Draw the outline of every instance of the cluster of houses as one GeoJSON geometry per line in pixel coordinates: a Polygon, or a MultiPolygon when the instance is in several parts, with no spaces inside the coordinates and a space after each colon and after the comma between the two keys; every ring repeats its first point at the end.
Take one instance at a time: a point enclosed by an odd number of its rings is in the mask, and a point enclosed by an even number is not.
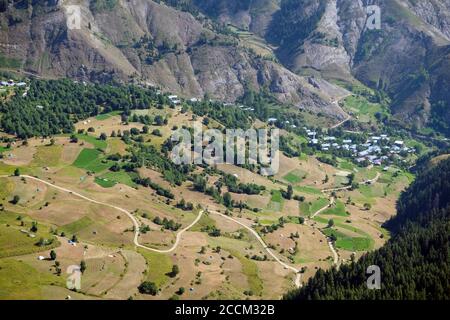
{"type": "Polygon", "coordinates": [[[181,100],[179,99],[177,95],[169,95],[168,98],[171,102],[172,103],[175,105],[179,105],[181,104],[181,100]]]}
{"type": "Polygon", "coordinates": [[[16,87],[20,88],[21,87],[25,87],[25,90],[23,94],[22,93],[22,97],[26,97],[28,93],[29,88],[25,82],[15,82],[15,81],[11,79],[7,81],[4,80],[0,81],[0,89],[3,89],[9,87],[16,87]]]}
{"type": "MultiPolygon", "coordinates": [[[[175,105],[180,105],[182,102],[180,98],[176,95],[169,95],[168,98],[174,106],[175,105]]],[[[199,98],[193,97],[188,100],[192,103],[201,102],[201,99],[199,98]]],[[[157,95],[159,95],[163,93],[159,90],[156,91],[157,95]]]]}
{"type": "Polygon", "coordinates": [[[381,166],[391,164],[393,158],[402,158],[401,155],[412,154],[416,152],[415,148],[410,148],[406,146],[403,140],[394,140],[386,134],[383,134],[379,136],[371,136],[363,143],[356,143],[350,139],[340,139],[334,136],[320,135],[317,132],[304,127],[304,129],[308,138],[308,144],[326,152],[331,152],[335,150],[342,150],[350,152],[354,161],[358,163],[368,162],[373,165],[381,166]]]}
{"type": "Polygon", "coordinates": [[[17,82],[17,83],[13,80],[9,80],[7,81],[0,81],[0,87],[25,87],[27,84],[24,82],[17,82]]]}
{"type": "MultiPolygon", "coordinates": [[[[267,122],[269,125],[273,125],[277,123],[279,119],[271,117],[273,118],[268,118],[267,122]]],[[[293,124],[289,123],[291,122],[287,120],[285,121],[284,122],[285,126],[289,126],[294,129],[298,127],[297,126],[293,124]]]]}

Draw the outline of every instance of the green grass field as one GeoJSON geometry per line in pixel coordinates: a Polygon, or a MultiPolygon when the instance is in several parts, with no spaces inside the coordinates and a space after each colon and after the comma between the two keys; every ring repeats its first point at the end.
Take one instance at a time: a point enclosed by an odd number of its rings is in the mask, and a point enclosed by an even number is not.
{"type": "MultiPolygon", "coordinates": [[[[322,231],[328,236],[335,235],[337,239],[335,244],[337,248],[349,251],[366,251],[372,249],[374,245],[374,240],[365,232],[345,222],[343,218],[333,218],[335,224],[333,228],[326,228],[322,231]],[[356,234],[358,236],[351,236],[344,231],[349,230],[352,234],[356,234]]],[[[314,220],[320,223],[324,224],[328,224],[328,219],[321,217],[315,217],[314,220]]]]}
{"type": "Polygon", "coordinates": [[[314,187],[306,186],[296,186],[295,185],[294,190],[299,192],[302,193],[310,194],[315,195],[321,195],[322,193],[320,190],[314,187]]]}
{"type": "Polygon", "coordinates": [[[121,113],[121,111],[112,111],[112,112],[100,114],[95,117],[95,119],[101,121],[106,120],[113,116],[120,115],[121,113]]]}
{"type": "Polygon", "coordinates": [[[96,160],[100,156],[101,152],[97,150],[93,149],[88,149],[84,148],[80,153],[77,158],[73,164],[75,166],[79,168],[86,168],[89,164],[90,163],[96,160]]]}
{"type": "Polygon", "coordinates": [[[34,300],[42,298],[42,286],[49,285],[53,285],[64,286],[65,281],[65,277],[59,277],[50,273],[41,273],[31,266],[19,260],[9,259],[0,259],[0,300],[13,300],[17,299],[24,300],[34,300]]]}
{"type": "Polygon", "coordinates": [[[20,231],[23,230],[28,232],[31,226],[32,220],[26,216],[22,215],[22,220],[20,221],[16,219],[20,214],[4,211],[0,213],[0,258],[22,255],[43,251],[59,246],[61,244],[49,232],[49,226],[39,223],[38,226],[38,231],[33,233],[35,237],[31,237],[26,233],[20,231]],[[41,237],[45,239],[53,239],[53,243],[51,245],[43,246],[37,246],[36,244],[41,237]],[[24,222],[24,226],[21,226],[21,221],[24,222]]]}
{"type": "Polygon", "coordinates": [[[348,216],[346,212],[345,204],[340,201],[337,201],[334,206],[331,207],[321,213],[323,215],[330,215],[341,216],[345,217],[348,216]]]}
{"type": "Polygon", "coordinates": [[[103,140],[100,140],[96,137],[90,135],[82,134],[77,134],[78,139],[79,139],[91,144],[97,149],[105,150],[107,147],[107,142],[103,140]]]}
{"type": "Polygon", "coordinates": [[[291,184],[297,184],[303,181],[303,177],[305,176],[305,173],[299,170],[293,170],[284,176],[283,179],[291,184]]]}
{"type": "Polygon", "coordinates": [[[105,188],[109,188],[114,186],[118,183],[124,184],[129,186],[131,187],[135,187],[136,185],[132,180],[131,176],[127,173],[123,171],[115,172],[109,171],[95,178],[95,182],[101,186],[105,188]]]}
{"type": "Polygon", "coordinates": [[[11,175],[13,173],[16,168],[15,166],[8,165],[2,162],[0,162],[0,174],[3,175],[11,175]]]}
{"type": "Polygon", "coordinates": [[[147,269],[146,280],[153,282],[160,288],[170,279],[167,274],[171,272],[172,268],[172,263],[170,257],[167,255],[149,251],[148,250],[138,249],[138,251],[145,259],[147,263],[147,269]]]}
{"type": "Polygon", "coordinates": [[[313,214],[319,210],[324,207],[329,203],[328,199],[324,198],[317,198],[319,199],[309,202],[302,202],[300,205],[300,211],[301,215],[305,216],[309,216],[313,214]]]}
{"type": "Polygon", "coordinates": [[[337,239],[335,243],[336,247],[348,251],[366,251],[370,249],[373,245],[373,240],[369,237],[352,237],[342,232],[335,229],[336,228],[329,229],[331,228],[327,228],[322,231],[328,236],[334,235],[337,239]]]}
{"type": "Polygon", "coordinates": [[[63,147],[59,145],[51,145],[47,146],[41,146],[37,147],[37,151],[31,164],[32,166],[47,167],[51,167],[58,166],[61,156],[63,147]]]}
{"type": "Polygon", "coordinates": [[[371,121],[376,121],[375,114],[378,113],[384,114],[388,114],[387,110],[384,109],[382,105],[375,103],[371,103],[365,98],[361,96],[348,96],[344,101],[345,110],[346,109],[350,111],[357,116],[359,121],[367,123],[371,121]]]}
{"type": "Polygon", "coordinates": [[[258,274],[258,269],[256,263],[249,259],[243,256],[234,250],[226,249],[228,251],[234,256],[238,259],[242,266],[242,271],[246,277],[249,285],[249,289],[253,292],[253,294],[258,296],[261,295],[264,288],[263,283],[258,274]]]}
{"type": "Polygon", "coordinates": [[[9,151],[11,149],[4,146],[0,146],[0,154],[6,151],[9,151]]]}
{"type": "Polygon", "coordinates": [[[267,209],[271,211],[281,211],[283,207],[283,203],[284,201],[280,190],[272,190],[271,195],[271,200],[268,205],[267,209]]]}
{"type": "Polygon", "coordinates": [[[106,178],[95,177],[95,182],[99,185],[104,188],[110,188],[114,187],[117,183],[117,182],[110,180],[106,178]]]}
{"type": "Polygon", "coordinates": [[[88,217],[86,216],[78,220],[69,224],[65,225],[58,229],[60,231],[64,232],[68,235],[71,235],[79,233],[83,229],[88,227],[94,223],[94,221],[88,217]]]}
{"type": "Polygon", "coordinates": [[[7,198],[11,193],[14,189],[14,182],[7,178],[0,178],[0,200],[3,200],[7,198]]]}
{"type": "Polygon", "coordinates": [[[355,165],[352,163],[346,160],[340,160],[338,166],[339,170],[340,169],[351,171],[355,168],[355,165]]]}
{"type": "Polygon", "coordinates": [[[84,148],[80,153],[76,159],[73,164],[75,167],[97,173],[105,170],[109,168],[113,163],[105,160],[101,157],[102,153],[96,149],[88,149],[84,148]]]}

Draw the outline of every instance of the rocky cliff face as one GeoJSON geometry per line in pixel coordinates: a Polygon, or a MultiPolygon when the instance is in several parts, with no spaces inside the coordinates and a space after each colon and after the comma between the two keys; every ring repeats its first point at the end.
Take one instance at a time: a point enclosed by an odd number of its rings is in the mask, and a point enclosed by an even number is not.
{"type": "Polygon", "coordinates": [[[202,96],[207,93],[212,97],[226,101],[233,101],[242,96],[247,85],[256,91],[266,87],[282,102],[340,119],[345,115],[333,101],[345,91],[328,84],[321,90],[309,84],[306,79],[288,70],[281,65],[260,57],[239,45],[236,38],[220,31],[211,20],[203,15],[195,15],[149,0],[97,0],[93,1],[37,1],[30,5],[17,2],[0,15],[2,27],[0,32],[1,42],[8,43],[7,47],[0,47],[0,52],[4,55],[19,60],[24,70],[44,76],[54,77],[63,76],[89,80],[106,80],[112,78],[147,82],[186,96],[202,96]],[[70,14],[66,6],[75,4],[81,7],[81,29],[68,28],[67,21],[70,14]]]}
{"type": "Polygon", "coordinates": [[[375,89],[385,91],[392,99],[392,110],[397,118],[419,127],[431,124],[450,130],[445,123],[449,117],[450,101],[441,91],[450,81],[450,72],[448,68],[450,40],[450,0],[359,0],[167,0],[165,4],[149,0],[70,0],[54,1],[35,1],[28,8],[25,1],[17,1],[0,15],[1,29],[0,34],[2,54],[19,60],[25,70],[48,76],[66,76],[90,79],[106,79],[117,76],[124,80],[133,79],[152,83],[171,91],[191,96],[201,96],[207,93],[218,99],[231,101],[241,96],[248,85],[257,90],[268,88],[280,101],[341,118],[343,113],[334,101],[345,93],[326,82],[337,79],[350,82],[355,78],[375,89]],[[260,57],[241,43],[236,34],[230,34],[225,24],[230,24],[258,35],[271,45],[280,64],[260,57]],[[82,6],[82,25],[80,30],[67,29],[65,6],[75,3],[82,6]],[[377,4],[381,9],[381,30],[366,29],[367,5],[377,4]],[[322,80],[322,87],[311,85],[310,75],[322,80]]]}
{"type": "MultiPolygon", "coordinates": [[[[328,80],[336,79],[349,81],[354,77],[371,87],[386,92],[393,100],[391,108],[395,116],[406,123],[421,126],[438,123],[443,124],[449,118],[450,102],[440,91],[443,83],[449,83],[450,71],[441,69],[448,64],[449,57],[447,53],[450,42],[449,32],[450,0],[380,0],[376,1],[332,0],[282,0],[276,3],[280,8],[270,12],[267,1],[255,1],[259,6],[266,6],[266,24],[263,32],[249,24],[245,27],[263,36],[277,48],[276,53],[283,65],[299,75],[319,75],[328,80]],[[370,30],[366,28],[367,15],[366,8],[370,5],[378,5],[381,10],[381,30],[370,30]]],[[[233,11],[234,5],[239,0],[228,0],[226,9],[217,10],[219,19],[231,23],[245,12],[251,22],[253,2],[243,9],[233,11]]],[[[207,14],[213,11],[206,5],[199,7],[207,14]]],[[[196,0],[204,4],[210,2],[206,0],[196,0]]]]}
{"type": "Polygon", "coordinates": [[[438,29],[448,39],[450,39],[450,0],[433,0],[415,1],[409,0],[407,3],[408,7],[412,9],[415,14],[425,21],[430,25],[438,29]]]}

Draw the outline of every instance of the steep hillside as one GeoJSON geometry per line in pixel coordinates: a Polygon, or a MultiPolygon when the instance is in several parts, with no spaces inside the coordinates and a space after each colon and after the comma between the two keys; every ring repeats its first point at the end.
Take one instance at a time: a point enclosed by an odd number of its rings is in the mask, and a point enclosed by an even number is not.
{"type": "Polygon", "coordinates": [[[233,101],[242,96],[247,89],[268,89],[281,102],[342,119],[346,116],[334,101],[346,94],[327,84],[318,88],[308,77],[322,78],[326,81],[353,83],[355,78],[364,84],[389,96],[393,115],[412,129],[419,130],[428,126],[449,135],[450,99],[446,89],[450,81],[449,66],[450,35],[449,0],[382,0],[376,1],[326,0],[169,0],[165,2],[146,0],[101,0],[37,1],[27,8],[26,1],[16,1],[1,13],[2,63],[5,67],[16,68],[22,66],[24,70],[51,77],[64,76],[93,80],[105,80],[118,77],[151,83],[170,91],[181,93],[187,96],[202,96],[206,93],[217,99],[233,101]],[[65,5],[81,4],[82,18],[81,30],[67,29],[65,5]],[[381,30],[366,29],[367,5],[378,4],[381,10],[381,30]]]}
{"type": "Polygon", "coordinates": [[[387,226],[396,234],[383,248],[363,256],[359,261],[343,266],[339,270],[333,269],[325,272],[321,270],[302,288],[298,291],[289,293],[285,298],[292,299],[353,299],[357,300],[372,299],[449,299],[450,287],[449,277],[450,273],[450,219],[450,161],[446,159],[422,173],[408,190],[402,194],[398,204],[398,215],[390,221],[387,226]],[[366,269],[373,264],[381,268],[381,290],[369,290],[366,285],[366,269]]]}
{"type": "Polygon", "coordinates": [[[275,47],[278,59],[288,68],[297,74],[322,76],[324,79],[351,82],[354,77],[370,87],[387,93],[392,100],[391,109],[396,118],[415,129],[430,126],[449,135],[449,98],[441,88],[448,83],[450,76],[446,67],[449,59],[448,52],[450,41],[449,14],[450,2],[446,0],[407,1],[403,0],[360,1],[346,0],[295,0],[242,2],[237,0],[223,1],[198,0],[194,2],[199,10],[224,23],[230,23],[260,35],[275,47]],[[367,16],[366,7],[373,4],[381,6],[381,30],[368,30],[366,26],[367,16]],[[263,29],[258,23],[254,23],[256,15],[265,21],[263,29]]]}
{"type": "Polygon", "coordinates": [[[281,10],[276,13],[268,33],[268,39],[279,45],[278,55],[281,61],[292,70],[299,74],[319,73],[327,79],[349,80],[349,73],[370,87],[386,92],[392,99],[391,110],[397,118],[418,128],[428,124],[448,134],[448,128],[444,123],[448,120],[449,100],[447,96],[442,97],[442,83],[447,84],[450,75],[444,66],[448,64],[449,33],[447,13],[448,1],[431,1],[409,2],[397,0],[385,0],[377,2],[381,9],[381,30],[367,30],[365,9],[369,1],[357,2],[348,0],[328,1],[292,1],[286,0],[281,2],[281,10]]]}
{"type": "Polygon", "coordinates": [[[308,80],[293,73],[275,62],[262,58],[239,44],[236,38],[223,30],[203,15],[183,11],[167,5],[148,0],[119,1],[112,0],[72,1],[38,1],[28,6],[26,1],[14,2],[0,15],[2,27],[0,35],[8,45],[0,47],[2,55],[12,58],[26,71],[49,77],[65,76],[85,80],[101,80],[116,79],[140,81],[160,86],[165,90],[180,93],[186,96],[202,97],[207,94],[214,98],[232,102],[241,97],[248,88],[258,91],[266,87],[282,104],[294,105],[300,108],[325,114],[340,119],[346,116],[334,101],[345,92],[327,84],[320,89],[310,84],[308,80]],[[65,7],[74,4],[81,6],[81,29],[68,28],[66,22],[69,14],[65,7]]]}

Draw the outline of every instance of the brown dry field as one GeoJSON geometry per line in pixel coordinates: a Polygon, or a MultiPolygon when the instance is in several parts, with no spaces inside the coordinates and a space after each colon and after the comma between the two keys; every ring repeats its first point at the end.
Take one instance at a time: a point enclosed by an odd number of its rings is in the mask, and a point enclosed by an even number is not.
{"type": "Polygon", "coordinates": [[[144,125],[139,123],[130,123],[126,125],[121,122],[121,116],[112,116],[105,120],[98,120],[94,117],[84,120],[86,121],[79,122],[75,125],[76,131],[80,129],[87,131],[88,128],[93,127],[97,136],[102,133],[106,133],[109,137],[111,135],[112,131],[116,131],[121,130],[122,132],[126,130],[130,130],[132,128],[136,128],[141,130],[144,125]]]}
{"type": "MultiPolygon", "coordinates": [[[[137,293],[137,287],[145,277],[143,273],[147,268],[145,260],[142,255],[136,252],[132,243],[133,233],[125,231],[133,226],[125,214],[106,206],[94,204],[30,179],[11,178],[15,189],[10,193],[20,195],[21,199],[18,205],[5,204],[6,208],[29,215],[33,218],[59,228],[87,217],[93,222],[75,233],[82,242],[76,247],[69,246],[64,238],[56,251],[63,270],[67,265],[76,264],[84,258],[89,266],[84,280],[87,296],[74,293],[57,286],[53,292],[51,286],[43,288],[44,296],[63,300],[69,293],[74,299],[91,298],[124,299],[133,296],[138,299],[168,299],[180,286],[187,289],[181,299],[224,298],[246,298],[242,291],[249,290],[249,278],[244,273],[242,260],[247,256],[268,254],[246,229],[242,240],[232,239],[243,227],[215,214],[209,214],[209,218],[224,236],[215,239],[200,231],[189,231],[183,234],[179,247],[168,255],[172,263],[180,265],[180,275],[167,281],[157,296],[145,296],[137,293]],[[201,284],[196,284],[196,273],[201,271],[201,284]],[[207,246],[207,253],[202,255],[198,252],[202,246],[207,246]],[[223,249],[218,253],[212,251],[218,244],[223,249]],[[84,245],[89,246],[85,253],[84,245]]],[[[30,170],[40,178],[102,202],[118,206],[136,214],[140,222],[150,226],[151,231],[138,237],[140,242],[156,248],[170,248],[175,238],[175,232],[164,231],[150,220],[155,217],[173,219],[185,227],[195,219],[196,213],[182,211],[172,207],[182,198],[196,205],[200,204],[205,208],[225,212],[225,208],[206,195],[193,191],[191,181],[175,188],[165,181],[159,172],[149,169],[139,169],[139,173],[173,192],[176,198],[168,203],[149,188],[138,187],[134,188],[120,184],[105,190],[82,170],[70,166],[87,143],[70,144],[67,137],[56,137],[54,143],[62,148],[57,164],[47,170],[39,166],[33,166],[33,162],[40,147],[50,140],[30,139],[28,146],[14,146],[10,152],[16,156],[2,161],[15,165],[31,165],[30,170]],[[142,218],[142,213],[148,213],[149,219],[142,218]]],[[[233,199],[264,210],[260,214],[244,210],[240,215],[236,209],[232,216],[249,227],[254,225],[256,219],[277,222],[279,217],[300,216],[299,203],[293,200],[283,200],[283,208],[275,212],[266,210],[271,198],[270,190],[286,189],[287,183],[282,178],[291,171],[298,170],[306,173],[306,178],[298,185],[315,187],[321,189],[335,186],[335,176],[343,175],[343,171],[321,163],[311,156],[307,160],[291,159],[281,155],[280,171],[272,181],[247,170],[230,165],[218,165],[219,169],[231,174],[236,174],[241,182],[263,185],[268,189],[260,195],[244,195],[232,194],[233,199]],[[321,182],[327,174],[331,180],[327,183],[321,182]]],[[[274,252],[287,263],[288,250],[295,244],[289,237],[290,233],[299,232],[298,249],[295,259],[297,268],[307,267],[301,281],[306,281],[319,268],[329,268],[331,254],[325,237],[319,230],[323,225],[308,220],[306,225],[286,223],[284,227],[263,237],[267,243],[276,246],[274,252]]],[[[395,213],[396,194],[392,194],[373,200],[371,211],[362,210],[363,196],[359,190],[338,192],[338,199],[345,203],[348,197],[352,198],[356,205],[348,205],[350,225],[363,231],[374,239],[376,249],[387,240],[380,238],[380,225],[395,213]]],[[[248,260],[251,265],[256,265],[258,278],[263,284],[262,296],[253,298],[278,298],[293,286],[293,273],[270,259],[263,262],[248,260]]],[[[169,125],[161,127],[151,126],[150,131],[157,127],[163,134],[162,138],[146,135],[156,144],[165,140],[170,135],[172,126],[191,125],[192,115],[182,114],[177,110],[170,110],[169,125]]],[[[97,134],[143,126],[133,123],[126,127],[120,124],[120,117],[112,117],[106,120],[99,121],[92,118],[89,124],[77,124],[77,128],[95,127],[97,134]]],[[[43,272],[52,272],[51,261],[37,261],[36,254],[18,257],[43,272]]],[[[108,152],[125,154],[126,147],[121,140],[108,138],[108,152]]],[[[317,200],[321,195],[296,193],[305,196],[307,202],[317,200]]],[[[393,186],[396,193],[405,187],[406,183],[400,182],[393,186]]],[[[348,260],[351,253],[342,251],[340,257],[348,260]]],[[[208,185],[213,184],[217,177],[209,177],[208,185]]],[[[327,219],[333,216],[323,215],[327,219]]]]}
{"type": "MultiPolygon", "coordinates": [[[[69,294],[74,300],[90,298],[119,299],[126,299],[137,292],[137,286],[141,283],[142,277],[142,273],[145,269],[145,261],[142,256],[133,251],[102,247],[97,246],[90,243],[78,243],[76,247],[68,244],[67,239],[59,237],[61,244],[58,248],[54,249],[57,255],[57,259],[60,263],[60,267],[63,272],[61,276],[63,280],[66,278],[65,272],[70,265],[78,265],[83,259],[88,267],[82,276],[81,287],[81,291],[77,293],[60,286],[51,286],[43,290],[43,298],[50,299],[64,300],[69,294]]],[[[49,273],[56,274],[53,260],[39,260],[36,258],[40,255],[48,258],[50,250],[22,256],[19,259],[42,273],[49,273]]]]}

